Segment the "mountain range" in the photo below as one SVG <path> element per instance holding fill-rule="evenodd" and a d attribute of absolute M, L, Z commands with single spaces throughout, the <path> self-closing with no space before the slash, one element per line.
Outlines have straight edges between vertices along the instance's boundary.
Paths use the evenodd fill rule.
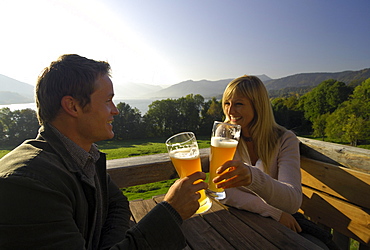
<path fill-rule="evenodd" d="M 213 97 L 220 98 L 226 86 L 232 79 L 224 79 L 215 81 L 203 80 L 198 81 L 188 80 L 163 88 L 162 86 L 139 83 L 121 84 L 122 85 L 115 84 L 115 98 L 120 99 L 150 99 L 179 98 L 191 94 L 199 94 L 206 98 L 211 98 Z M 350 84 L 358 84 L 370 77 L 370 68 L 366 68 L 358 71 L 347 71 L 332 73 L 302 73 L 289 76 L 278 79 L 272 79 L 265 75 L 257 75 L 264 83 L 268 91 L 270 92 L 282 89 L 312 88 L 318 85 L 322 82 L 329 79 L 334 79 Z M 0 105 L 20 103 L 29 103 L 34 101 L 34 86 L 11 78 L 0 74 Z"/>
<path fill-rule="evenodd" d="M 0 104 L 26 103 L 29 103 L 34 101 L 34 86 L 31 85 L 0 74 Z"/>

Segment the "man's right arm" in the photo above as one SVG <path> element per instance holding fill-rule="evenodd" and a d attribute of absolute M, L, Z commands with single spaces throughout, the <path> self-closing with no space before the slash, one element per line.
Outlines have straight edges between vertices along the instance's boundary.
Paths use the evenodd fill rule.
<path fill-rule="evenodd" d="M 182 223 L 182 221 L 192 216 L 200 206 L 198 200 L 200 197 L 199 190 L 207 188 L 207 184 L 203 182 L 193 184 L 196 180 L 200 179 L 204 180 L 206 176 L 203 172 L 197 172 L 187 177 L 177 180 L 170 188 L 165 196 L 164 201 L 158 204 L 137 224 L 129 230 L 127 232 L 124 240 L 111 249 L 161 249 L 165 247 L 167 249 L 182 249 L 186 246 L 185 239 L 180 227 Z"/>

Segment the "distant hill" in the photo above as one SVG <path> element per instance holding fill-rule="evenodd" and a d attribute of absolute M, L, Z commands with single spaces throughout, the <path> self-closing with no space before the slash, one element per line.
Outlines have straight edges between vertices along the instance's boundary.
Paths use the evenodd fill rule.
<path fill-rule="evenodd" d="M 34 101 L 32 98 L 30 98 L 26 97 L 14 92 L 2 91 L 0 91 L 0 105 L 13 104 L 26 103 L 30 103 Z"/>
<path fill-rule="evenodd" d="M 29 103 L 34 101 L 34 86 L 31 85 L 0 74 L 0 103 L 1 105 L 5 104 L 24 103 Z"/>
<path fill-rule="evenodd" d="M 271 96 L 278 96 L 284 94 L 284 93 L 293 91 L 298 93 L 303 94 L 310 90 L 324 81 L 329 79 L 333 79 L 344 82 L 347 84 L 358 84 L 370 77 L 370 68 L 369 68 L 357 71 L 346 71 L 334 73 L 303 73 L 289 76 L 278 79 L 272 79 L 266 76 L 267 75 L 258 76 L 264 83 Z M 211 81 L 206 80 L 196 81 L 189 80 L 179 83 L 154 93 L 147 95 L 148 98 L 179 98 L 191 93 L 196 94 L 200 94 L 205 98 L 215 97 L 220 98 L 226 86 L 232 79 L 223 79 L 225 80 Z"/>
<path fill-rule="evenodd" d="M 233 80 L 232 78 L 230 79 L 226 79 L 215 81 L 204 80 L 196 81 L 190 80 L 178 83 L 162 90 L 152 93 L 146 95 L 147 98 L 179 98 L 185 96 L 189 94 L 200 94 L 205 98 L 220 97 L 228 83 Z M 263 81 L 267 81 L 272 79 L 265 75 L 261 75 L 257 76 Z"/>
<path fill-rule="evenodd" d="M 354 81 L 360 83 L 366 79 L 370 78 L 370 68 L 357 71 L 346 71 L 334 73 L 303 73 L 285 77 L 278 79 L 274 79 L 264 82 L 267 90 L 278 90 L 286 88 L 314 87 L 318 85 L 322 82 L 329 79 L 333 79 L 349 84 Z"/>
<path fill-rule="evenodd" d="M 156 85 L 152 85 L 140 83 L 120 84 L 115 83 L 115 99 L 151 99 L 174 98 L 179 98 L 191 94 L 200 94 L 205 98 L 211 98 L 213 97 L 220 98 L 226 86 L 232 79 L 225 79 L 214 81 L 204 80 L 196 81 L 190 80 L 179 83 L 166 88 Z M 366 79 L 370 77 L 370 68 L 354 71 L 346 71 L 334 73 L 305 73 L 297 74 L 277 79 L 272 79 L 265 75 L 257 76 L 263 81 L 271 96 L 280 96 L 285 93 L 293 91 L 302 94 L 310 90 L 324 81 L 330 79 L 334 79 L 350 84 L 355 85 L 359 84 Z M 27 103 L 34 101 L 34 87 L 29 84 L 21 82 L 0 74 L 0 105 L 6 104 Z"/>

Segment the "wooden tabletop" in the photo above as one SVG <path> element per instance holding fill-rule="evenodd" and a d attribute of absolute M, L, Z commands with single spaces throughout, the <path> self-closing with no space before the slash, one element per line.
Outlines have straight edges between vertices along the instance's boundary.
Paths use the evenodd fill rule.
<path fill-rule="evenodd" d="M 225 206 L 215 200 L 212 200 L 213 204 L 210 210 L 202 214 L 193 216 L 183 222 L 182 227 L 188 246 L 184 249 L 197 249 L 201 250 L 212 249 L 307 249 L 320 249 L 316 245 L 287 228 L 278 222 L 270 218 L 266 218 L 254 213 Z M 164 196 L 157 196 L 149 200 L 136 200 L 130 202 L 130 206 L 133 216 L 134 223 L 139 221 L 158 203 L 162 201 Z"/>

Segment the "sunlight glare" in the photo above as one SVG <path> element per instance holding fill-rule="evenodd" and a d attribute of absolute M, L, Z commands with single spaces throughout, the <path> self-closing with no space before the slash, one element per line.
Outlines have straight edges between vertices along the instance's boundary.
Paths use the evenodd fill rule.
<path fill-rule="evenodd" d="M 15 0 L 1 3 L 0 22 L 8 24 L 4 26 L 3 34 L 7 34 L 8 39 L 4 39 L 0 52 L 0 73 L 30 84 L 34 84 L 37 77 L 43 68 L 62 54 L 69 53 L 76 53 L 86 57 L 98 60 L 107 60 L 112 66 L 113 76 L 118 83 L 133 82 L 152 84 L 174 84 L 176 76 L 175 71 L 162 55 L 145 43 L 141 37 L 129 27 L 105 5 L 103 1 L 93 0 L 36 0 L 32 1 L 24 0 Z"/>

